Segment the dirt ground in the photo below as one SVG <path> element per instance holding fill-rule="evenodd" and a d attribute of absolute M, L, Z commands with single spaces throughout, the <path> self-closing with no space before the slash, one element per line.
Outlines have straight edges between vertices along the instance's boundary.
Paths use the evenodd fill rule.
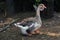
<path fill-rule="evenodd" d="M 43 23 L 41 28 L 40 29 L 41 32 L 45 32 L 42 34 L 37 35 L 33 35 L 30 37 L 26 36 L 22 36 L 20 33 L 20 29 L 12 25 L 4 31 L 2 32 L 0 32 L 0 40 L 60 40 L 60 18 L 60 13 L 58 13 L 53 15 L 55 16 L 49 19 L 45 19 L 47 20 L 42 19 L 42 21 Z M 34 16 L 34 14 L 32 14 L 33 12 L 32 13 L 30 12 L 25 12 L 24 14 L 22 13 L 23 14 L 18 14 L 13 17 L 12 17 L 9 19 L 5 19 L 4 21 L 8 23 L 12 21 L 11 20 L 15 19 L 13 18 L 19 18 L 17 17 L 22 18 L 18 21 L 20 21 L 25 18 L 32 16 Z M 52 32 L 53 33 L 59 34 L 58 36 L 52 36 Z M 2 28 L 6 26 L 2 25 L 4 26 L 0 25 L 0 29 L 2 29 Z M 49 31 L 51 35 L 47 35 L 47 34 Z M 31 14 L 27 14 L 29 13 Z M 0 24 L 1 24 L 1 23 L 0 22 Z M 46 34 L 46 32 L 47 32 L 47 33 Z M 44 35 L 44 33 L 45 33 L 45 34 Z"/>

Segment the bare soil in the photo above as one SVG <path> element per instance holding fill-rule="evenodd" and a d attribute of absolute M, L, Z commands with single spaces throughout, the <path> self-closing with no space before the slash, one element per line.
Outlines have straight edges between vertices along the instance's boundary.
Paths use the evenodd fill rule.
<path fill-rule="evenodd" d="M 52 18 L 48 19 L 42 19 L 42 21 L 43 23 L 41 28 L 40 29 L 41 32 L 43 32 L 43 34 L 35 35 L 30 36 L 32 37 L 26 36 L 21 35 L 20 30 L 20 29 L 16 27 L 13 25 L 12 25 L 4 31 L 2 32 L 0 32 L 0 40 L 60 40 L 60 36 L 59 35 L 57 36 L 52 36 L 51 32 L 52 33 L 54 33 L 59 34 L 60 32 L 60 16 L 59 18 L 60 14 L 58 15 L 54 14 L 56 15 Z M 13 20 L 15 19 L 13 18 L 22 18 L 18 21 L 16 22 L 18 22 L 25 18 L 30 17 L 36 15 L 32 13 L 34 12 L 24 12 L 26 13 L 21 13 L 20 15 L 20 13 L 16 15 L 13 17 L 13 16 L 10 18 L 3 19 L 5 20 L 3 21 L 7 23 L 5 24 L 7 24 Z M 1 24 L 0 22 L 1 26 L 0 24 L 0 29 L 4 27 L 5 27 L 2 22 Z M 51 35 L 47 35 L 48 33 L 49 31 Z M 7 21 L 6 22 L 6 20 L 7 20 Z M 45 33 L 45 34 L 44 35 L 44 33 Z"/>

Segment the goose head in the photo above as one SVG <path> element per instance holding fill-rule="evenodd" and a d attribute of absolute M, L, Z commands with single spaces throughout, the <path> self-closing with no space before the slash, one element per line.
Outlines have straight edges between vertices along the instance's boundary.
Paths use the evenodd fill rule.
<path fill-rule="evenodd" d="M 39 4 L 38 6 L 34 5 L 33 6 L 35 10 L 39 9 L 39 11 L 43 11 L 46 7 L 44 4 Z"/>
<path fill-rule="evenodd" d="M 38 8 L 41 12 L 42 11 L 47 7 L 43 4 L 39 4 Z"/>

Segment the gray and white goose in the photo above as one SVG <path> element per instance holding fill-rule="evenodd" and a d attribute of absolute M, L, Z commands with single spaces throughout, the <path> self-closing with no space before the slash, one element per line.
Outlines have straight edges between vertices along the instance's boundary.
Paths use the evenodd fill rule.
<path fill-rule="evenodd" d="M 14 23 L 15 26 L 20 28 L 21 29 L 21 33 L 25 35 L 29 34 L 34 31 L 40 28 L 42 24 L 41 18 L 40 15 L 40 11 L 42 11 L 47 7 L 43 4 L 39 4 L 38 7 L 34 5 L 32 6 L 35 8 L 36 12 L 36 16 L 34 17 L 27 18 L 18 23 Z"/>

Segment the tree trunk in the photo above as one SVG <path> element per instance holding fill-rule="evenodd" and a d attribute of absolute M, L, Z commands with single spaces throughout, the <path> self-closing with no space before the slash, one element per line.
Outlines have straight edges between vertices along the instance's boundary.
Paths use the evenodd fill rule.
<path fill-rule="evenodd" d="M 60 12 L 60 0 L 54 0 L 54 9 L 56 12 Z"/>
<path fill-rule="evenodd" d="M 14 6 L 14 0 L 6 0 L 7 10 L 6 12 L 8 13 L 5 15 L 10 16 L 11 16 L 15 13 Z"/>

